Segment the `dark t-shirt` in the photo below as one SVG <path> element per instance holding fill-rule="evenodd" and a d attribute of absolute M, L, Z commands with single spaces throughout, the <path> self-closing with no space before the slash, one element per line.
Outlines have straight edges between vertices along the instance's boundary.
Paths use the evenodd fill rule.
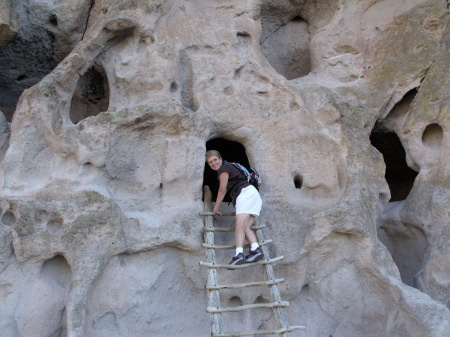
<path fill-rule="evenodd" d="M 229 163 L 224 163 L 218 171 L 219 177 L 222 172 L 228 172 L 229 176 L 227 187 L 227 192 L 231 198 L 234 206 L 236 205 L 236 199 L 239 195 L 242 189 L 251 185 L 247 182 L 245 174 L 231 164 Z"/>

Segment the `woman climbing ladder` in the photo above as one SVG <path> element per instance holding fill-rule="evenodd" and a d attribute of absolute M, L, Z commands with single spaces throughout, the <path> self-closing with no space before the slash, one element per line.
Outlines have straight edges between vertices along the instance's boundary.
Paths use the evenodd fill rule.
<path fill-rule="evenodd" d="M 213 212 L 221 217 L 220 206 L 227 192 L 228 192 L 236 209 L 235 241 L 236 247 L 236 252 L 229 264 L 236 265 L 258 261 L 262 259 L 264 255 L 258 244 L 255 234 L 251 228 L 260 212 L 262 204 L 262 201 L 257 189 L 248 182 L 244 174 L 230 163 L 224 162 L 219 152 L 215 150 L 210 150 L 206 152 L 206 161 L 213 171 L 217 171 L 220 183 L 215 205 Z M 243 249 L 245 238 L 250 243 L 251 247 L 248 255 L 244 256 Z"/>

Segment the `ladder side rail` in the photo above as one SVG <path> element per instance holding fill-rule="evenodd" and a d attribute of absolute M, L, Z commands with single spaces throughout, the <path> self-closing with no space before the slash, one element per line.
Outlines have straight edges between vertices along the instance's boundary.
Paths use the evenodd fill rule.
<path fill-rule="evenodd" d="M 223 331 L 223 321 L 222 316 L 220 312 L 216 313 L 212 313 L 210 322 L 211 326 L 211 334 L 221 334 Z M 207 289 L 209 299 L 208 300 L 208 305 L 213 307 L 219 309 L 221 308 L 220 301 L 220 296 L 219 289 Z M 204 192 L 204 208 L 205 212 L 210 212 L 212 208 L 212 194 L 208 186 L 205 185 L 203 190 Z M 208 284 L 215 286 L 219 286 L 218 274 L 217 269 L 213 268 L 208 268 Z M 204 238 L 206 244 L 214 245 L 214 232 L 208 231 L 204 231 Z M 216 264 L 215 250 L 211 249 L 207 249 L 207 260 L 209 263 Z M 213 228 L 213 216 L 206 216 L 204 219 L 204 228 Z"/>
<path fill-rule="evenodd" d="M 284 308 L 280 307 L 276 307 L 274 310 L 281 330 L 285 330 L 289 329 L 289 325 L 287 317 Z M 277 285 L 273 284 L 274 285 L 270 285 L 270 291 L 273 301 L 279 303 L 283 302 L 280 295 Z M 266 275 L 268 280 L 275 280 L 275 274 L 273 270 L 273 266 L 270 264 L 265 264 Z M 258 229 L 255 232 L 258 241 L 264 241 L 264 235 L 262 231 Z M 261 249 L 264 251 L 265 259 L 269 260 L 270 258 L 269 252 L 267 246 L 263 246 Z M 285 337 L 289 337 L 290 335 L 288 331 L 284 332 L 280 332 L 280 336 Z"/>

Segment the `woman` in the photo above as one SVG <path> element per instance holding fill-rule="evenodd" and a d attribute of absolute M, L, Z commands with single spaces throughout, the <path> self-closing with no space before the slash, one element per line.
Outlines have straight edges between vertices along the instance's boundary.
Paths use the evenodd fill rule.
<path fill-rule="evenodd" d="M 220 183 L 218 193 L 213 212 L 221 217 L 220 206 L 227 192 L 231 197 L 233 204 L 236 208 L 235 237 L 236 250 L 235 255 L 229 264 L 234 265 L 258 261 L 263 258 L 264 254 L 258 244 L 256 236 L 251 228 L 260 212 L 262 204 L 262 201 L 256 188 L 247 181 L 245 175 L 238 169 L 231 164 L 223 161 L 219 152 L 215 150 L 206 151 L 206 161 L 212 170 L 217 171 Z M 245 237 L 251 246 L 248 256 L 244 256 L 243 249 Z"/>

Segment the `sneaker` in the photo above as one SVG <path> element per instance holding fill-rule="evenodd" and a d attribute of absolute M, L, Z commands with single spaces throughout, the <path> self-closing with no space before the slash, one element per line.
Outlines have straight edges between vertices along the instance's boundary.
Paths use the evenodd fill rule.
<path fill-rule="evenodd" d="M 260 247 L 259 247 L 253 251 L 251 250 L 250 249 L 249 253 L 245 258 L 246 262 L 248 263 L 252 262 L 256 262 L 260 260 L 264 257 L 264 254 Z"/>
<path fill-rule="evenodd" d="M 230 265 L 238 265 L 242 264 L 246 262 L 246 260 L 243 254 L 244 253 L 239 253 L 239 254 L 233 257 L 229 264 Z"/>

